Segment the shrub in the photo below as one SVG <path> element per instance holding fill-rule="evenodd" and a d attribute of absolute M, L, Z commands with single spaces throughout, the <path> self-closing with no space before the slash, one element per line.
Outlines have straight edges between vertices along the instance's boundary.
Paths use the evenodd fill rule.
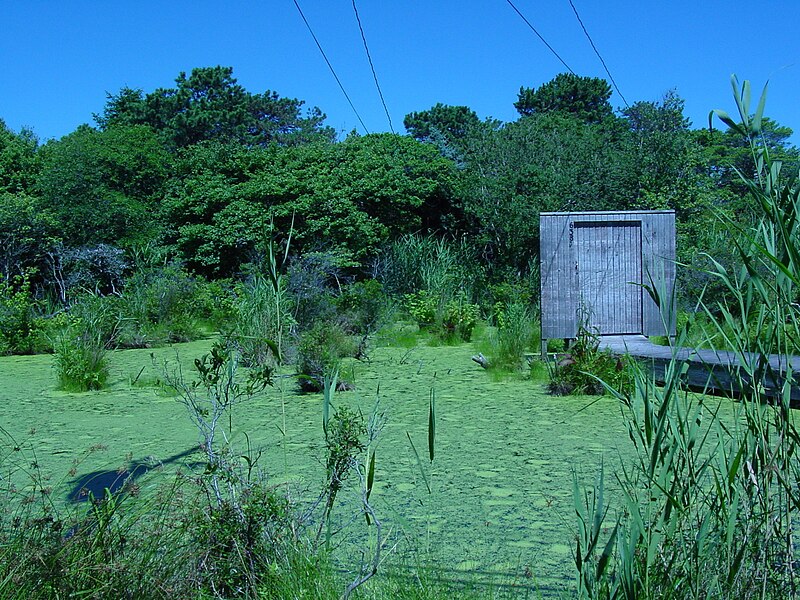
<path fill-rule="evenodd" d="M 460 293 L 454 298 L 446 302 L 439 296 L 428 290 L 423 290 L 412 294 L 406 295 L 405 300 L 406 307 L 410 315 L 417 323 L 420 329 L 427 329 L 444 341 L 469 341 L 480 314 L 479 307 L 467 301 L 465 294 Z"/>
<path fill-rule="evenodd" d="M 447 303 L 444 308 L 441 320 L 441 328 L 444 339 L 454 338 L 463 341 L 470 341 L 473 329 L 477 323 L 480 313 L 479 307 L 475 304 L 468 302 L 464 294 L 458 294 L 455 298 Z"/>
<path fill-rule="evenodd" d="M 102 389 L 108 377 L 107 353 L 109 349 L 115 346 L 118 338 L 120 321 L 117 304 L 119 300 L 116 296 L 104 297 L 94 294 L 84 294 L 71 308 L 62 322 L 64 326 L 56 333 L 53 343 L 56 368 L 60 389 L 79 392 Z"/>
<path fill-rule="evenodd" d="M 311 328 L 316 322 L 333 320 L 336 314 L 336 298 L 342 288 L 342 264 L 349 264 L 344 256 L 334 252 L 310 252 L 292 258 L 287 271 L 287 291 L 292 298 L 294 318 L 301 330 Z"/>
<path fill-rule="evenodd" d="M 37 303 L 31 295 L 30 278 L 17 276 L 12 281 L 0 275 L 0 354 L 29 354 L 34 352 L 36 344 L 35 339 L 36 320 L 35 313 Z"/>
<path fill-rule="evenodd" d="M 124 289 L 121 295 L 120 314 L 123 320 L 120 345 L 130 347 L 145 347 L 165 343 L 185 342 L 197 338 L 200 334 L 197 318 L 198 314 L 197 298 L 200 287 L 197 282 L 178 266 L 169 265 L 161 267 L 148 268 L 136 272 L 125 281 Z"/>
<path fill-rule="evenodd" d="M 433 326 L 437 321 L 437 316 L 439 312 L 440 298 L 433 293 L 427 290 L 422 290 L 405 296 L 405 305 L 409 314 L 417 323 L 421 329 Z"/>
<path fill-rule="evenodd" d="M 599 337 L 581 326 L 577 338 L 570 346 L 565 354 L 557 356 L 555 362 L 549 364 L 550 375 L 549 392 L 554 395 L 580 395 L 584 394 L 599 395 L 606 393 L 604 383 L 617 390 L 628 390 L 632 382 L 626 357 L 616 357 L 609 351 L 599 351 Z"/>
<path fill-rule="evenodd" d="M 366 335 L 373 333 L 387 321 L 387 315 L 391 310 L 389 300 L 384 291 L 383 286 L 379 281 L 372 279 L 354 283 L 346 287 L 337 300 L 337 304 L 341 317 L 347 324 L 348 328 L 357 334 Z"/>
<path fill-rule="evenodd" d="M 508 304 L 497 303 L 494 308 L 494 318 L 497 325 L 496 330 L 490 334 L 489 338 L 491 346 L 491 366 L 502 370 L 515 371 L 522 366 L 524 354 L 531 347 L 537 345 L 539 329 L 538 325 L 529 306 L 519 302 L 512 302 Z"/>
<path fill-rule="evenodd" d="M 296 367 L 300 388 L 306 392 L 317 392 L 323 389 L 325 377 L 337 370 L 342 358 L 355 355 L 358 349 L 356 341 L 346 333 L 342 326 L 336 323 L 327 324 L 319 323 L 300 335 L 297 352 Z"/>

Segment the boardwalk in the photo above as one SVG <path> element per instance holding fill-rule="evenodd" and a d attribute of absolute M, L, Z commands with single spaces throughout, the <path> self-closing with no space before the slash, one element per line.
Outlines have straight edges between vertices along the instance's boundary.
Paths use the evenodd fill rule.
<path fill-rule="evenodd" d="M 682 348 L 673 348 L 653 344 L 643 335 L 630 335 L 628 336 L 601 336 L 600 341 L 600 349 L 608 349 L 619 355 L 627 354 L 645 364 L 650 364 L 656 381 L 663 381 L 664 373 L 674 354 L 679 361 L 688 361 L 688 369 L 683 380 L 690 387 L 733 396 L 738 396 L 740 392 L 740 382 L 747 386 L 751 385 L 747 370 L 741 367 L 736 352 Z M 769 363 L 771 374 L 765 375 L 762 392 L 768 397 L 778 397 L 788 366 L 785 356 L 771 355 Z M 791 402 L 794 407 L 800 407 L 800 386 L 794 384 L 791 389 Z M 795 356 L 790 359 L 792 373 L 800 370 L 800 357 Z"/>

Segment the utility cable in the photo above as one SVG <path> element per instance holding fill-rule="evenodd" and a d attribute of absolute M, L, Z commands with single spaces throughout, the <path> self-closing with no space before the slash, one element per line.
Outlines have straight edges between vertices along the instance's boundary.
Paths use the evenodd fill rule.
<path fill-rule="evenodd" d="M 389 123 L 389 127 L 392 133 L 395 133 L 390 114 L 385 101 L 378 79 L 371 56 L 356 4 L 356 0 L 352 0 L 353 8 L 369 64 L 378 93 Z"/>
<path fill-rule="evenodd" d="M 365 132 L 369 134 L 370 132 L 359 114 L 332 65 L 325 53 L 318 39 L 314 33 L 297 0 L 293 0 L 294 3 L 308 30 L 315 42 L 326 63 L 353 111 L 361 124 Z"/>
<path fill-rule="evenodd" d="M 506 0 L 507 2 L 527 25 L 566 68 L 571 74 L 576 75 L 574 71 L 569 66 L 554 49 L 545 39 L 533 26 L 517 7 L 516 7 L 511 0 Z"/>
<path fill-rule="evenodd" d="M 568 0 L 571 7 L 583 31 L 604 68 L 615 89 L 627 107 L 629 107 L 629 105 L 610 72 L 603 58 L 599 52 L 587 30 L 572 0 Z"/>

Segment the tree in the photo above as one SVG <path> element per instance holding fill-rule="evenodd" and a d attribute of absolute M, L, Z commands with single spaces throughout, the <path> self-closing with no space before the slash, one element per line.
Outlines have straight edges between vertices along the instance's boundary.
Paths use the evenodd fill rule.
<path fill-rule="evenodd" d="M 0 192 L 5 192 L 13 194 L 30 192 L 39 169 L 39 162 L 37 154 L 38 140 L 30 130 L 24 129 L 18 134 L 10 130 L 2 119 L 0 119 Z"/>
<path fill-rule="evenodd" d="M 711 179 L 716 189 L 727 194 L 730 198 L 741 200 L 748 196 L 748 190 L 743 183 L 739 173 L 746 179 L 756 178 L 757 168 L 750 146 L 750 141 L 739 133 L 729 129 L 722 131 L 705 128 L 694 132 L 695 139 L 702 149 L 704 171 Z M 793 132 L 791 128 L 784 126 L 765 116 L 762 121 L 762 129 L 758 136 L 758 142 L 770 156 L 771 160 L 784 163 L 784 173 L 796 173 L 800 164 L 800 151 L 788 142 Z M 746 208 L 741 203 L 735 210 Z"/>
<path fill-rule="evenodd" d="M 43 211 L 33 197 L 21 194 L 0 193 L 0 280 L 23 274 L 29 269 L 40 266 L 44 257 L 57 241 L 53 235 L 58 225 L 49 211 Z"/>
<path fill-rule="evenodd" d="M 109 95 L 102 115 L 94 115 L 98 125 L 103 129 L 119 124 L 137 124 L 148 125 L 161 134 L 170 148 L 179 148 L 210 140 L 223 142 L 236 141 L 249 146 L 265 145 L 274 142 L 289 145 L 316 140 L 332 140 L 336 134 L 330 127 L 322 126 L 325 116 L 316 106 L 302 114 L 303 101 L 281 97 L 276 93 L 268 90 L 261 94 L 251 94 L 238 83 L 231 67 L 194 68 L 189 76 L 181 71 L 174 88 L 160 88 L 146 95 L 140 90 L 124 88 L 116 95 Z"/>
<path fill-rule="evenodd" d="M 685 220 L 691 212 L 699 209 L 698 200 L 702 187 L 697 171 L 701 159 L 698 147 L 689 128 L 689 120 L 683 115 L 684 101 L 674 91 L 670 91 L 658 102 L 639 101 L 622 110 L 622 120 L 627 130 L 626 156 L 625 163 L 634 171 L 637 182 L 634 201 L 650 208 L 675 208 L 678 220 Z"/>
<path fill-rule="evenodd" d="M 438 103 L 429 110 L 409 113 L 404 119 L 404 126 L 411 136 L 420 141 L 430 141 L 431 137 L 436 131 L 445 136 L 449 143 L 464 139 L 471 128 L 479 126 L 481 122 L 476 113 L 466 106 L 454 106 Z"/>
<path fill-rule="evenodd" d="M 293 147 L 268 146 L 264 148 L 248 149 L 238 145 L 202 144 L 183 150 L 178 168 L 178 178 L 171 183 L 164 205 L 163 219 L 169 229 L 169 239 L 193 269 L 212 275 L 232 274 L 264 248 L 265 236 L 274 231 L 287 233 L 293 227 L 292 250 L 298 252 L 313 250 L 335 251 L 353 265 L 374 256 L 391 236 L 435 225 L 450 204 L 450 184 L 454 175 L 454 164 L 439 155 L 434 147 L 394 134 L 375 134 L 352 138 L 337 144 L 309 144 Z"/>
<path fill-rule="evenodd" d="M 469 238 L 479 245 L 476 253 L 484 258 L 491 275 L 500 278 L 527 271 L 537 261 L 539 241 L 538 224 L 539 213 L 544 211 L 620 210 L 645 207 L 636 204 L 636 174 L 625 162 L 625 131 L 616 119 L 607 119 L 601 124 L 585 123 L 569 112 L 556 111 L 533 114 L 495 130 L 480 131 L 466 143 L 466 166 L 462 174 L 460 195 L 463 199 L 464 225 Z"/>
<path fill-rule="evenodd" d="M 522 116 L 553 112 L 563 112 L 571 114 L 586 123 L 599 123 L 614 113 L 609 102 L 611 95 L 611 86 L 602 78 L 583 77 L 568 73 L 561 73 L 551 81 L 542 85 L 538 89 L 521 87 L 515 107 Z"/>
<path fill-rule="evenodd" d="M 36 186 L 41 207 L 54 215 L 61 228 L 60 235 L 66 244 L 73 246 L 100 243 L 109 243 L 127 245 L 150 238 L 154 235 L 155 220 L 154 209 L 159 191 L 169 173 L 171 159 L 151 129 L 142 125 L 110 127 L 101 132 L 84 124 L 74 132 L 57 141 L 50 142 L 41 149 L 42 167 Z"/>

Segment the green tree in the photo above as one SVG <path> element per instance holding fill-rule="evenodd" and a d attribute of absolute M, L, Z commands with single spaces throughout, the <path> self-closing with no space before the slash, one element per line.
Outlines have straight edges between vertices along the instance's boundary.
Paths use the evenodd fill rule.
<path fill-rule="evenodd" d="M 57 141 L 51 141 L 41 149 L 42 170 L 38 178 L 36 188 L 42 208 L 52 213 L 60 225 L 60 235 L 68 245 L 74 246 L 104 242 L 116 244 L 129 245 L 151 238 L 155 232 L 154 210 L 161 187 L 169 173 L 171 159 L 149 127 L 139 125 L 110 127 L 101 132 L 84 124 L 74 132 Z"/>
<path fill-rule="evenodd" d="M 0 192 L 6 192 L 14 194 L 30 192 L 39 170 L 39 162 L 37 154 L 38 140 L 30 130 L 23 129 L 18 135 L 7 127 L 4 121 L 0 118 Z"/>
<path fill-rule="evenodd" d="M 500 126 L 500 122 L 493 119 L 481 121 L 475 112 L 465 106 L 453 106 L 438 103 L 431 108 L 425 111 L 409 113 L 404 120 L 404 124 L 409 134 L 417 140 L 431 144 L 438 149 L 441 155 L 453 161 L 459 168 L 463 168 L 465 159 L 466 141 L 470 136 L 474 137 L 479 129 L 495 129 Z"/>
<path fill-rule="evenodd" d="M 169 227 L 169 238 L 192 268 L 209 274 L 232 273 L 244 262 L 255 258 L 270 226 L 276 231 L 287 232 L 293 227 L 292 250 L 334 250 L 352 265 L 373 256 L 390 237 L 432 225 L 449 205 L 454 166 L 432 147 L 407 137 L 391 134 L 376 134 L 352 138 L 337 144 L 316 143 L 293 147 L 269 146 L 250 150 L 236 145 L 203 144 L 184 150 L 178 168 L 179 177 L 171 183 L 164 204 L 164 221 Z"/>
<path fill-rule="evenodd" d="M 552 80 L 537 88 L 521 87 L 515 107 L 522 117 L 549 112 L 565 112 L 573 115 L 583 122 L 592 123 L 599 123 L 614 114 L 609 101 L 612 92 L 609 83 L 600 78 L 583 77 L 568 73 L 561 73 Z"/>
<path fill-rule="evenodd" d="M 704 129 L 693 131 L 696 140 L 702 150 L 701 168 L 713 183 L 714 188 L 720 193 L 721 203 L 729 207 L 735 212 L 746 212 L 749 218 L 757 217 L 758 208 L 749 206 L 747 202 L 748 191 L 741 178 L 751 179 L 756 176 L 757 168 L 750 147 L 750 140 L 729 128 L 723 131 Z M 758 135 L 758 141 L 773 161 L 783 162 L 785 173 L 797 172 L 800 162 L 800 151 L 788 142 L 793 132 L 791 128 L 784 126 L 765 116 L 762 121 L 762 128 Z"/>
<path fill-rule="evenodd" d="M 260 94 L 252 94 L 237 82 L 231 67 L 218 66 L 193 69 L 190 75 L 180 72 L 174 88 L 160 88 L 146 95 L 140 90 L 124 88 L 117 94 L 109 96 L 102 115 L 94 115 L 102 130 L 117 124 L 139 124 L 148 125 L 161 134 L 168 145 L 173 148 L 185 147 L 204 141 L 214 140 L 222 142 L 237 141 L 249 146 L 264 145 L 273 142 L 284 144 L 297 144 L 320 139 L 330 141 L 336 136 L 334 130 L 323 125 L 325 116 L 316 106 L 302 114 L 303 101 L 281 97 L 276 93 L 268 90 Z"/>
<path fill-rule="evenodd" d="M 404 125 L 408 133 L 419 141 L 429 141 L 436 131 L 445 136 L 448 141 L 452 142 L 464 139 L 472 127 L 479 126 L 481 122 L 476 113 L 467 106 L 454 106 L 438 103 L 428 110 L 409 113 L 404 119 Z"/>
<path fill-rule="evenodd" d="M 700 197 L 704 186 L 697 171 L 702 159 L 699 148 L 689 128 L 689 120 L 683 115 L 684 101 L 674 91 L 670 91 L 658 102 L 639 101 L 622 110 L 622 122 L 627 129 L 624 163 L 634 172 L 637 183 L 631 203 L 653 208 L 675 208 L 679 220 L 685 220 L 690 213 L 702 210 Z"/>
<path fill-rule="evenodd" d="M 0 193 L 0 280 L 5 277 L 10 279 L 17 275 L 22 275 L 30 269 L 39 267 L 48 251 L 53 248 L 57 241 L 54 236 L 57 226 L 56 219 L 47 211 L 42 210 L 34 198 L 23 194 Z"/>
<path fill-rule="evenodd" d="M 602 124 L 585 123 L 569 113 L 557 111 L 534 114 L 494 130 L 484 130 L 468 140 L 466 166 L 460 180 L 466 231 L 479 248 L 477 254 L 486 258 L 488 268 L 500 277 L 526 271 L 538 259 L 538 218 L 541 211 L 614 210 L 637 208 L 634 191 L 636 187 L 635 173 L 625 164 L 625 131 L 615 119 L 608 119 Z"/>

